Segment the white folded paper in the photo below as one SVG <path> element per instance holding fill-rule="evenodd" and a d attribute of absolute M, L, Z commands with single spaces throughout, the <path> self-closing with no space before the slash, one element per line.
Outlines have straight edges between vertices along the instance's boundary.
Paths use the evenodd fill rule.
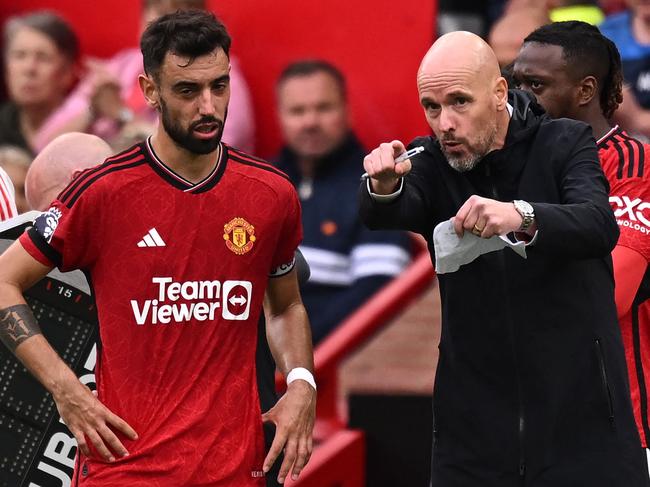
<path fill-rule="evenodd" d="M 436 273 L 441 274 L 455 272 L 462 266 L 471 262 L 481 255 L 508 247 L 522 257 L 526 258 L 525 242 L 512 243 L 506 236 L 494 236 L 488 239 L 479 237 L 466 230 L 460 239 L 455 232 L 451 220 L 447 220 L 437 225 L 434 230 L 433 235 L 436 261 L 435 263 Z"/>

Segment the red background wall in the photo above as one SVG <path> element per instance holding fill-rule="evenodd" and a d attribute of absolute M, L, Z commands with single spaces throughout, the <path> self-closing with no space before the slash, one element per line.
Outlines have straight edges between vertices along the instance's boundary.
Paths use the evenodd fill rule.
<path fill-rule="evenodd" d="M 209 6 L 223 18 L 233 38 L 233 54 L 238 57 L 250 86 L 255 106 L 258 154 L 267 157 L 274 153 L 281 143 L 275 113 L 274 82 L 282 68 L 289 62 L 301 58 L 323 58 L 337 65 L 347 77 L 354 127 L 366 146 L 372 148 L 380 142 L 396 138 L 407 140 L 428 130 L 418 104 L 415 77 L 419 61 L 433 40 L 435 8 L 435 0 L 234 0 L 209 0 Z M 137 44 L 140 2 L 136 0 L 22 0 L 0 2 L 0 20 L 5 20 L 9 15 L 46 7 L 60 13 L 78 30 L 84 54 L 108 57 L 121 48 Z"/>

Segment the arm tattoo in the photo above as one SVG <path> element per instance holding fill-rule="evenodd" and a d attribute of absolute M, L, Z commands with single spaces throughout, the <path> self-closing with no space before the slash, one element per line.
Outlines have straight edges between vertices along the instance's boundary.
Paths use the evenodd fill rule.
<path fill-rule="evenodd" d="M 31 310 L 28 305 L 22 304 L 0 309 L 0 339 L 12 353 L 15 353 L 16 348 L 24 341 L 33 336 L 42 333 Z"/>

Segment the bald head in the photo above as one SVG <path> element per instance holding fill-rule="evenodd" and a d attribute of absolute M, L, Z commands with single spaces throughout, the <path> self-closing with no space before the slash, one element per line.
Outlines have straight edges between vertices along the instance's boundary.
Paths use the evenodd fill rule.
<path fill-rule="evenodd" d="M 478 36 L 468 32 L 452 32 L 441 37 L 434 43 L 422 60 L 417 77 L 418 91 L 427 121 L 435 134 L 450 165 L 460 172 L 471 170 L 488 151 L 503 147 L 509 119 L 507 111 L 507 83 L 501 76 L 497 59 L 489 45 Z"/>
<path fill-rule="evenodd" d="M 71 180 L 76 172 L 99 164 L 113 153 L 109 145 L 101 139 L 93 135 L 78 133 L 69 133 L 60 136 L 49 143 L 37 156 L 32 163 L 27 174 L 25 187 L 28 203 L 32 209 L 43 211 L 47 209 L 49 205 Z"/>
<path fill-rule="evenodd" d="M 460 71 L 476 76 L 480 76 L 481 81 L 494 80 L 501 76 L 496 56 L 488 44 L 480 37 L 470 32 L 456 31 L 441 36 L 431 47 L 422 60 L 418 74 L 421 75 Z"/>

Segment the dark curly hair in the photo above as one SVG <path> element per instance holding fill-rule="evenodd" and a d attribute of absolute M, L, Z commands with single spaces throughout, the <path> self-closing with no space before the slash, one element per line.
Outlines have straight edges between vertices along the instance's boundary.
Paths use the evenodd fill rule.
<path fill-rule="evenodd" d="M 190 63 L 197 57 L 208 54 L 220 47 L 228 57 L 231 43 L 231 39 L 223 23 L 212 13 L 199 10 L 189 10 L 187 11 L 180 11 L 162 16 L 149 24 L 142 36 L 140 45 L 143 56 L 144 69 L 147 74 L 157 78 L 167 52 L 190 58 Z"/>
<path fill-rule="evenodd" d="M 581 79 L 587 76 L 594 76 L 598 83 L 600 107 L 604 116 L 609 120 L 622 101 L 623 74 L 620 55 L 614 43 L 602 34 L 597 27 L 580 21 L 553 22 L 535 30 L 524 39 L 524 44 L 532 42 L 560 46 L 563 50 L 563 56 L 571 72 L 576 79 Z"/>

